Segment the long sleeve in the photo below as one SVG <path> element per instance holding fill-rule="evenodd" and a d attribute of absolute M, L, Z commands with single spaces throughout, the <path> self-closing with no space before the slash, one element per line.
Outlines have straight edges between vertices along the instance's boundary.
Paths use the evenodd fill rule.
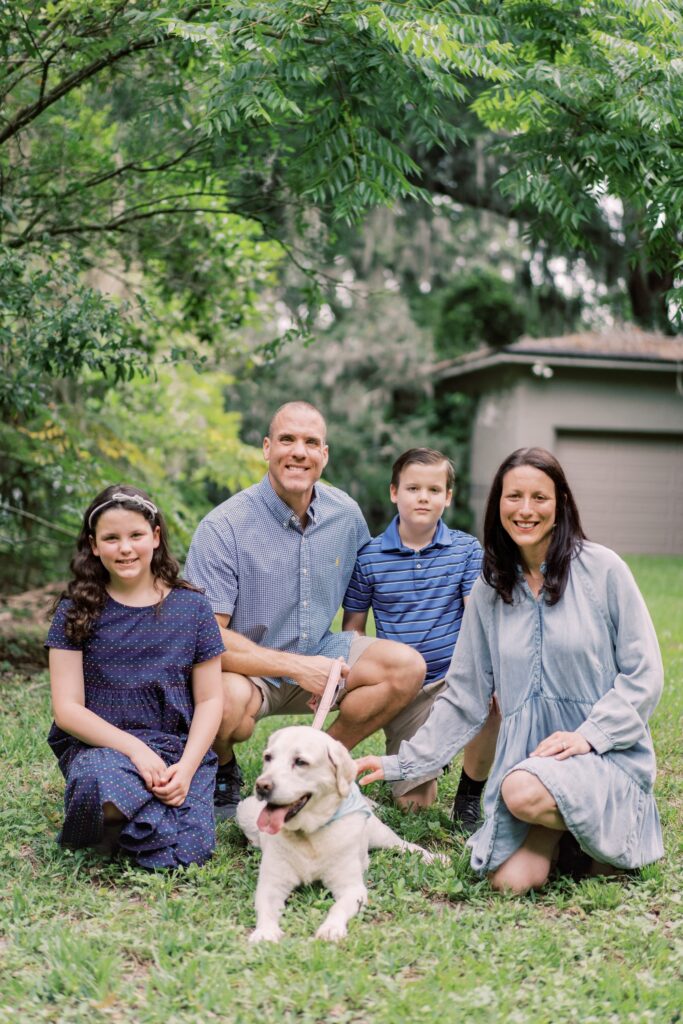
<path fill-rule="evenodd" d="M 658 702 L 663 687 L 663 667 L 655 631 L 645 603 L 627 566 L 615 556 L 614 561 L 608 566 L 606 578 L 607 609 L 614 636 L 615 658 L 619 671 L 615 678 L 613 688 L 597 701 L 588 717 L 578 730 L 588 741 L 597 753 L 602 754 L 612 749 L 619 750 L 633 746 L 645 733 L 647 722 Z"/>
<path fill-rule="evenodd" d="M 418 778 L 444 766 L 479 732 L 487 717 L 494 684 L 489 647 L 487 620 L 490 614 L 491 591 L 482 580 L 477 580 L 465 611 L 459 636 L 446 678 L 446 689 L 436 700 L 429 718 L 411 739 L 403 742 L 397 755 L 381 758 L 385 779 L 389 781 Z"/>

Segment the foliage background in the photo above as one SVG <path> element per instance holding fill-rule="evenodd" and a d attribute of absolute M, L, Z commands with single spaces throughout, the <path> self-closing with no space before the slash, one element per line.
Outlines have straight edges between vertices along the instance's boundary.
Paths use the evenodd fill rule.
<path fill-rule="evenodd" d="M 681 143 L 683 13 L 680 2 L 591 0 L 578 10 L 569 0 L 486 0 L 482 2 L 275 0 L 265 3 L 165 0 L 0 0 L 0 502 L 0 590 L 17 590 L 62 575 L 80 511 L 101 484 L 123 478 L 150 488 L 170 517 L 176 550 L 182 554 L 194 523 L 211 504 L 259 476 L 258 443 L 270 410 L 295 392 L 321 404 L 331 420 L 331 479 L 364 500 L 373 529 L 386 520 L 386 481 L 391 461 L 405 445 L 418 441 L 446 448 L 460 470 L 456 520 L 465 526 L 467 400 L 433 394 L 430 367 L 484 341 L 500 345 L 523 331 L 540 335 L 627 319 L 671 333 L 679 330 L 682 202 Z"/>

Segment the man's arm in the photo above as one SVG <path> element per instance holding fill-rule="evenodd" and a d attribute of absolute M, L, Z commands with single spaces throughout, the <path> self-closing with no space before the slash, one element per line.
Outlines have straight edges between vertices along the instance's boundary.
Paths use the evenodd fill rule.
<path fill-rule="evenodd" d="M 321 656 L 310 656 L 276 650 L 260 646 L 229 627 L 231 616 L 224 614 L 216 613 L 216 617 L 226 649 L 221 657 L 221 667 L 224 672 L 233 672 L 245 676 L 288 677 L 294 679 L 301 688 L 313 694 L 322 696 L 334 659 Z M 344 664 L 342 668 L 342 677 L 346 677 L 350 671 L 348 665 Z"/>
<path fill-rule="evenodd" d="M 362 635 L 365 635 L 368 611 L 349 611 L 344 609 L 342 624 L 342 631 L 355 631 Z"/>

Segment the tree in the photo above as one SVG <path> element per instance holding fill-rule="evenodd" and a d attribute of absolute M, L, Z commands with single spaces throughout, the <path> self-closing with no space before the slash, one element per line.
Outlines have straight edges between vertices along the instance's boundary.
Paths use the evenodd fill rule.
<path fill-rule="evenodd" d="M 447 151 L 463 133 L 450 117 L 454 103 L 469 103 L 502 154 L 498 184 L 535 236 L 585 250 L 605 195 L 619 200 L 634 262 L 630 293 L 638 316 L 660 318 L 668 312 L 660 296 L 674 283 L 681 256 L 680 112 L 683 84 L 680 61 L 683 21 L 680 2 L 592 0 L 578 10 L 571 0 L 487 0 L 478 3 L 413 0 L 399 4 L 352 0 L 270 0 L 260 3 L 164 0 L 72 0 L 18 5 L 1 0 L 0 47 L 5 69 L 0 78 L 0 158 L 3 222 L 0 240 L 27 264 L 20 281 L 40 273 L 51 251 L 77 266 L 92 261 L 151 270 L 206 339 L 224 338 L 250 314 L 240 282 L 238 251 L 221 246 L 214 218 L 231 214 L 255 224 L 315 278 L 314 253 L 298 254 L 292 229 L 300 241 L 322 236 L 339 220 L 360 220 L 370 207 L 420 195 L 421 156 L 437 147 Z M 83 307 L 84 334 L 99 334 L 100 355 L 123 369 L 124 361 L 98 318 L 92 323 L 92 299 L 74 302 L 69 322 L 78 334 L 78 311 Z M 5 316 L 21 330 L 15 302 Z M 306 213 L 314 207 L 323 215 L 311 225 Z M 198 253 L 206 274 L 195 273 Z"/>

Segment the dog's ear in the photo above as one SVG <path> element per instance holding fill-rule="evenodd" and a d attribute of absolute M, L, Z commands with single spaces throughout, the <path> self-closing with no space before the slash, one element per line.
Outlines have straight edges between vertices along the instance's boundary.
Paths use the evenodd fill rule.
<path fill-rule="evenodd" d="M 335 771 L 337 789 L 341 797 L 347 797 L 352 783 L 355 779 L 356 773 L 354 762 L 346 748 L 338 741 L 334 740 L 328 751 L 328 757 Z"/>

